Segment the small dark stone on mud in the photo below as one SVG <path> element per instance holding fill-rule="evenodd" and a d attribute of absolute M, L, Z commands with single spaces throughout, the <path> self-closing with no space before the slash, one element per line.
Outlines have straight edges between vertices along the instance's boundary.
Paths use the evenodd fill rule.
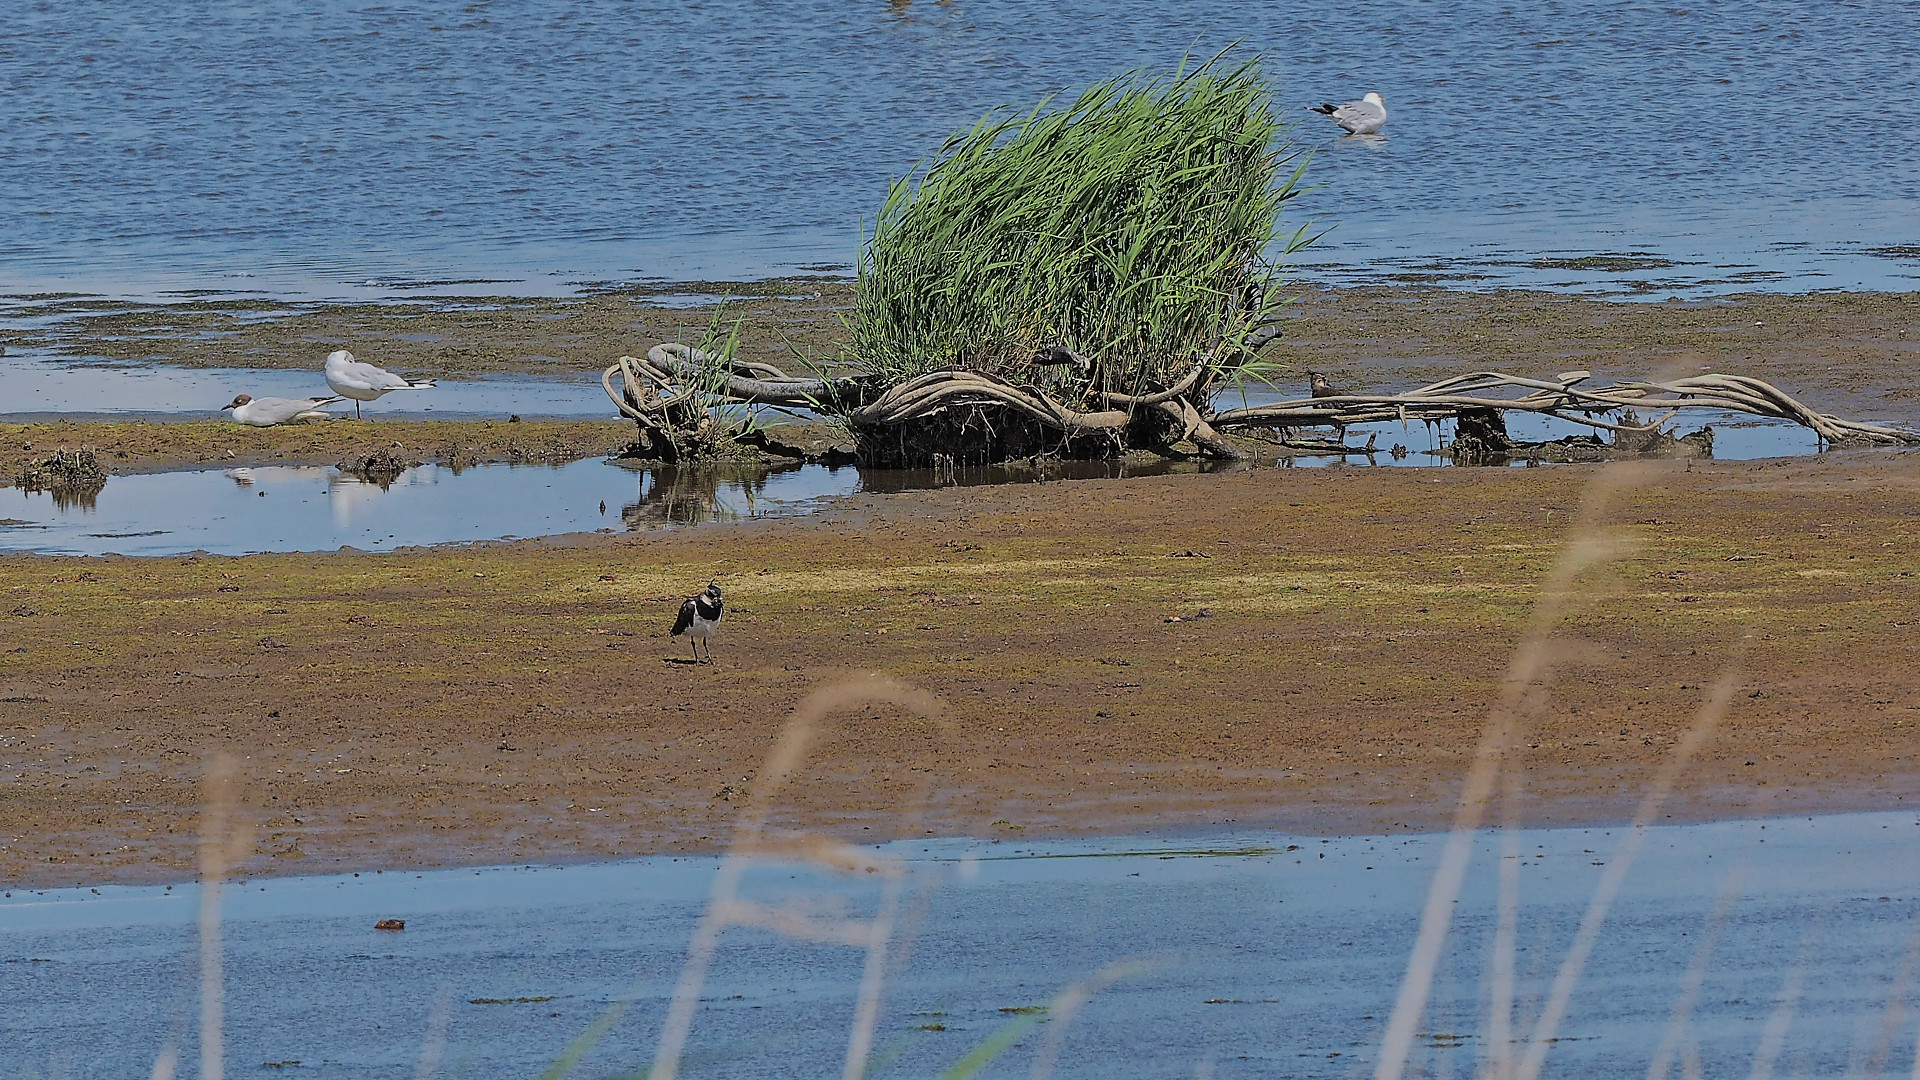
<path fill-rule="evenodd" d="M 282 649 L 290 647 L 287 643 L 276 638 L 271 636 L 260 639 L 259 644 L 262 648 L 273 649 Z"/>

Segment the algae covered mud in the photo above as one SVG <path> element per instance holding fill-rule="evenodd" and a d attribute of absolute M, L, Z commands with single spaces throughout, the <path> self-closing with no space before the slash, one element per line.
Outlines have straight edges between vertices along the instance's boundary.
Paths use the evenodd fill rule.
<path fill-rule="evenodd" d="M 927 827 L 943 835 L 1064 834 L 1259 823 L 1292 830 L 1444 826 L 1487 713 L 1566 544 L 1600 536 L 1614 559 L 1585 573 L 1557 619 L 1571 649 L 1552 680 L 1552 710 L 1527 721 L 1528 822 L 1619 821 L 1726 664 L 1745 655 L 1736 708 L 1681 781 L 1673 812 L 1692 820 L 1744 813 L 1886 809 L 1912 797 L 1915 681 L 1915 452 L 1854 451 L 1814 458 L 1531 469 L 1256 470 L 863 494 L 809 517 L 673 530 L 372 553 L 76 559 L 0 555 L 0 704 L 12 831 L 0 840 L 0 876 L 22 884 L 178 880 L 193 873 L 206 756 L 233 753 L 257 840 L 237 867 L 248 875 L 713 850 L 794 702 L 852 670 L 886 673 L 947 702 L 935 722 L 862 714 L 823 745 L 822 781 L 796 791 L 790 822 L 858 840 L 901 836 L 900 801 L 921 799 Z M 668 631 L 690 585 L 719 579 L 730 604 L 712 667 L 691 665 Z M 1587 484 L 1632 482 L 1596 519 Z"/>

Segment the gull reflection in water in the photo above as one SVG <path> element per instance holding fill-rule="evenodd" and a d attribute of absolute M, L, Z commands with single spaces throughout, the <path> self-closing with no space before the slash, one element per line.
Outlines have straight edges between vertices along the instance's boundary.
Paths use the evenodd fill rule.
<path fill-rule="evenodd" d="M 255 486 L 255 479 L 253 469 L 246 467 L 239 467 L 226 470 L 224 475 L 238 486 L 244 488 L 249 488 Z"/>
<path fill-rule="evenodd" d="M 434 484 L 437 479 L 427 467 L 409 468 L 396 476 L 379 475 L 369 478 L 344 470 L 335 469 L 327 479 L 327 488 L 334 527 L 338 530 L 348 529 L 355 524 L 356 511 L 377 501 L 394 486 L 408 487 Z"/>

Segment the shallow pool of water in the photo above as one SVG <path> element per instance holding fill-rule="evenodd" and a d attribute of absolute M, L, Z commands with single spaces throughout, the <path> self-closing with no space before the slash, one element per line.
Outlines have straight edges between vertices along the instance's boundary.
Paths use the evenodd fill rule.
<path fill-rule="evenodd" d="M 1047 1039 L 1058 1038 L 1057 1076 L 1347 1077 L 1369 1073 L 1407 961 L 1443 837 L 1421 835 L 1332 838 L 1244 834 L 1184 839 L 898 843 L 875 851 L 899 862 L 903 885 L 885 940 L 876 1048 L 895 1059 L 872 1076 L 933 1076 L 1074 983 L 1103 972 L 1115 978 L 1070 1018 L 1058 1014 L 1019 1037 L 980 1076 L 1027 1076 Z M 249 880 L 224 890 L 225 1048 L 232 1075 L 404 1076 L 425 1056 L 441 1062 L 441 1075 L 530 1076 L 551 1064 L 598 1019 L 607 1023 L 570 1076 L 630 1075 L 650 1063 L 690 941 L 716 883 L 715 859 L 654 857 L 610 864 Z M 1666 1045 L 1673 1075 L 1745 1076 L 1764 1053 L 1778 1075 L 1906 1075 L 1916 1055 L 1912 1022 L 1886 1009 L 1908 991 L 1900 976 L 1920 910 L 1920 819 L 1900 813 L 1746 821 L 1649 829 L 1548 1047 L 1548 1076 L 1643 1076 Z M 0 996 L 9 1006 L 0 1070 L 9 1075 L 147 1077 L 163 1047 L 178 1047 L 185 1073 L 197 1058 L 198 890 L 186 886 L 10 891 L 0 902 Z M 1518 874 L 1513 1030 L 1526 1038 L 1624 828 L 1523 831 L 1509 850 L 1494 833 L 1480 836 L 1411 1059 L 1420 1076 L 1471 1075 L 1490 1057 L 1490 970 L 1502 860 Z M 839 1071 L 868 954 L 864 948 L 797 941 L 763 928 L 723 931 L 693 1019 L 685 1076 L 833 1075 Z M 749 866 L 738 897 L 827 919 L 866 919 L 885 911 L 884 874 L 841 875 L 799 862 Z M 373 928 L 389 917 L 406 921 L 398 933 Z"/>
<path fill-rule="evenodd" d="M 377 551 L 406 546 L 698 523 L 798 512 L 822 499 L 854 490 L 858 473 L 814 468 L 775 473 L 707 474 L 682 478 L 665 471 L 637 471 L 594 458 L 557 467 L 488 465 L 459 470 L 429 464 L 410 469 L 387 485 L 368 481 L 330 466 L 277 466 L 113 477 L 89 503 L 11 488 L 0 492 L 0 549 L 66 554 L 158 555 L 198 550 L 219 554 L 329 550 L 345 546 Z"/>
<path fill-rule="evenodd" d="M 374 483 L 331 466 L 272 466 L 112 476 L 102 489 L 82 495 L 0 488 L 0 550 L 75 555 L 163 555 L 199 551 L 217 554 L 338 549 L 387 550 L 408 546 L 693 525 L 810 513 L 843 496 L 941 487 L 1147 475 L 1203 469 L 1197 464 L 1076 462 L 949 470 L 866 470 L 803 464 L 780 469 L 675 470 L 638 468 L 615 460 L 588 459 L 559 466 L 483 465 L 457 470 L 432 464 L 411 468 L 389 483 Z M 1360 444 L 1374 433 L 1377 452 L 1340 457 L 1259 455 L 1258 464 L 1314 468 L 1340 462 L 1358 466 L 1452 467 L 1444 449 L 1450 426 L 1383 424 L 1349 430 L 1349 443 Z M 1741 423 L 1716 427 L 1715 455 L 1735 459 L 1813 452 L 1819 445 L 1811 433 L 1790 425 Z M 1516 439 L 1565 435 L 1568 425 L 1527 417 L 1510 424 Z M 1398 440 L 1409 451 L 1400 458 L 1389 452 Z"/>

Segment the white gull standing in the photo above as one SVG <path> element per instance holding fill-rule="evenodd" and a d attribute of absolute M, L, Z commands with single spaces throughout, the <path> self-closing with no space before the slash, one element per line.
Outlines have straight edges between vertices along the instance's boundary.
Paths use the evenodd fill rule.
<path fill-rule="evenodd" d="M 360 417 L 360 403 L 373 401 L 393 390 L 434 388 L 436 382 L 431 379 L 408 379 L 376 366 L 358 361 L 346 350 L 336 350 L 327 356 L 325 366 L 325 375 L 328 385 L 337 394 L 356 401 L 356 418 Z"/>
<path fill-rule="evenodd" d="M 240 394 L 220 411 L 233 410 L 233 420 L 243 425 L 259 427 L 273 426 L 297 420 L 332 419 L 332 414 L 322 411 L 321 407 L 342 399 L 338 397 L 289 399 L 273 397 L 255 398 L 245 394 Z"/>
<path fill-rule="evenodd" d="M 1308 109 L 1330 117 L 1348 133 L 1358 135 L 1372 135 L 1380 131 L 1387 119 L 1387 111 L 1382 98 L 1377 92 L 1369 92 L 1361 99 L 1338 105 L 1323 103 Z"/>

